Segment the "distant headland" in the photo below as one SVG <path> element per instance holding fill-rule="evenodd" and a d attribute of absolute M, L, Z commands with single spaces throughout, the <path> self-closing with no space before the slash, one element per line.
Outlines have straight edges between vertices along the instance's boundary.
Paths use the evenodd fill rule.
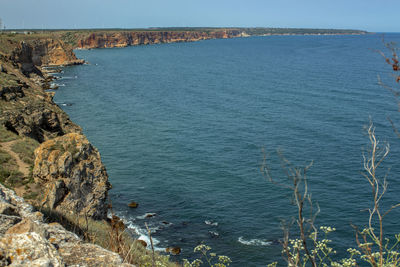
<path fill-rule="evenodd" d="M 26 39 L 28 35 L 32 35 L 32 38 L 55 38 L 61 40 L 76 49 L 84 49 L 122 47 L 134 45 L 167 43 L 182 42 L 190 42 L 211 39 L 222 39 L 255 36 L 286 35 L 354 35 L 367 34 L 368 32 L 362 30 L 342 29 L 325 29 L 291 28 L 270 28 L 266 27 L 244 28 L 224 28 L 202 27 L 175 27 L 161 28 L 132 29 L 83 29 L 75 30 L 69 29 L 47 30 L 28 29 L 24 30 L 8 30 L 3 34 L 12 35 L 24 35 L 16 39 Z"/>

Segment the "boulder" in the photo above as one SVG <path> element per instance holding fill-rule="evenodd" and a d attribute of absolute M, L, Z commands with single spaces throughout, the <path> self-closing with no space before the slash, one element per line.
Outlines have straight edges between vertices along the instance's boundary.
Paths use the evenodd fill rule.
<path fill-rule="evenodd" d="M 179 247 L 167 247 L 166 250 L 166 252 L 171 254 L 174 255 L 179 255 L 181 252 L 181 248 Z"/>
<path fill-rule="evenodd" d="M 128 207 L 133 208 L 138 208 L 139 204 L 136 202 L 133 201 L 129 203 L 128 206 Z"/>
<path fill-rule="evenodd" d="M 139 239 L 135 241 L 141 245 L 146 248 L 147 246 L 147 242 L 143 240 Z"/>

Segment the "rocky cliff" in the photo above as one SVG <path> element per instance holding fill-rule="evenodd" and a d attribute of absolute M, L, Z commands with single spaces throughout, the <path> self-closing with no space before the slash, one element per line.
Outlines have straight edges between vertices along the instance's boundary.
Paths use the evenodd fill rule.
<path fill-rule="evenodd" d="M 107 215 L 107 192 L 110 188 L 107 173 L 105 168 L 101 161 L 99 152 L 89 142 L 84 135 L 74 133 L 70 133 L 47 141 L 41 144 L 35 151 L 35 161 L 33 171 L 33 177 L 36 183 L 40 185 L 45 192 L 41 205 L 47 205 L 50 209 L 59 211 L 64 214 L 87 216 L 96 219 L 105 219 Z"/>
<path fill-rule="evenodd" d="M 94 244 L 86 243 L 75 234 L 64 229 L 60 224 L 56 223 L 48 224 L 44 222 L 42 213 L 34 211 L 33 207 L 28 204 L 21 198 L 16 195 L 13 191 L 6 188 L 0 184 L 0 266 L 51 266 L 55 267 L 70 266 L 85 266 L 89 267 L 108 266 L 122 266 L 129 267 L 134 265 L 124 263 L 122 258 L 117 254 L 104 249 Z"/>
<path fill-rule="evenodd" d="M 69 120 L 68 115 L 59 108 L 52 100 L 53 93 L 44 91 L 41 84 L 44 80 L 43 75 L 36 64 L 28 67 L 22 63 L 13 62 L 14 57 L 9 58 L 5 56 L 0 56 L 0 64 L 2 67 L 0 74 L 0 123 L 10 131 L 21 136 L 26 136 L 34 139 L 40 142 L 72 132 L 81 132 L 81 128 Z M 19 62 L 24 61 L 20 58 Z"/>
<path fill-rule="evenodd" d="M 78 40 L 76 47 L 82 49 L 100 48 L 121 47 L 136 45 L 181 42 L 190 42 L 209 39 L 234 38 L 243 36 L 243 31 L 232 29 L 227 30 L 205 31 L 131 31 L 133 32 L 125 31 L 118 31 L 114 32 L 110 31 L 104 32 L 94 32 L 83 38 Z"/>
<path fill-rule="evenodd" d="M 21 69 L 25 74 L 33 72 L 40 74 L 37 68 L 39 66 L 49 66 L 70 65 L 83 64 L 84 61 L 76 58 L 71 46 L 66 44 L 60 39 L 39 38 L 37 39 L 22 41 L 11 44 L 13 46 L 13 50 L 9 52 L 9 59 Z"/>
<path fill-rule="evenodd" d="M 100 154 L 82 134 L 81 128 L 72 122 L 66 114 L 53 101 L 54 92 L 48 92 L 45 85 L 51 78 L 41 71 L 43 66 L 76 64 L 83 63 L 76 58 L 70 45 L 66 45 L 57 38 L 30 38 L 20 41 L 18 36 L 8 39 L 1 35 L 0 45 L 0 183 L 14 189 L 16 193 L 0 185 L 0 266 L 133 266 L 123 262 L 119 255 L 92 244 L 84 243 L 80 237 L 66 230 L 58 223 L 46 224 L 46 220 L 58 221 L 64 225 L 73 225 L 71 229 L 80 229 L 79 220 L 83 219 L 97 226 L 90 229 L 107 236 L 107 232 L 110 227 L 107 221 L 108 201 L 108 191 L 111 187 L 106 170 L 101 161 Z M 22 195 L 36 208 L 46 212 L 46 218 L 23 200 Z M 82 229 L 78 234 L 92 241 Z"/>
<path fill-rule="evenodd" d="M 41 70 L 42 65 L 78 63 L 71 47 L 56 38 L 52 40 L 38 38 L 25 41 L 10 40 L 11 48 L 5 53 L 0 54 L 0 150 L 9 159 L 5 162 L 0 162 L 0 181 L 13 188 L 25 195 L 30 193 L 37 196 L 31 202 L 36 205 L 44 205 L 65 215 L 81 215 L 96 219 L 105 219 L 107 214 L 107 193 L 110 188 L 106 171 L 101 161 L 99 153 L 82 134 L 81 128 L 72 122 L 66 113 L 57 106 L 53 101 L 54 92 L 47 92 L 43 86 L 48 78 Z M 38 149 L 33 153 L 34 148 L 39 145 Z"/>

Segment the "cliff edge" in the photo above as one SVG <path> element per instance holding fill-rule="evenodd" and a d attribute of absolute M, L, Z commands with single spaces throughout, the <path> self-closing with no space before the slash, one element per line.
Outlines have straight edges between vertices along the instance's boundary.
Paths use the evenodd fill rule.
<path fill-rule="evenodd" d="M 120 47 L 151 44 L 153 44 L 183 42 L 191 42 L 212 39 L 225 39 L 246 36 L 242 31 L 233 29 L 221 29 L 223 30 L 209 31 L 128 31 L 106 32 L 95 32 L 91 33 L 87 36 L 79 36 L 77 39 L 76 48 L 81 49 L 103 48 Z"/>
<path fill-rule="evenodd" d="M 101 160 L 100 153 L 84 136 L 80 127 L 72 122 L 64 111 L 53 102 L 54 90 L 47 90 L 52 80 L 43 67 L 57 65 L 80 64 L 84 61 L 75 58 L 71 45 L 67 45 L 54 34 L 53 38 L 16 35 L 10 36 L 0 34 L 0 266 L 121 266 L 148 265 L 154 256 L 158 261 L 163 260 L 165 266 L 176 266 L 168 261 L 168 257 L 156 254 L 152 257 L 142 243 L 135 241 L 129 233 L 125 231 L 125 226 L 121 219 L 114 215 L 108 219 L 108 191 L 111 187 L 105 167 Z"/>
<path fill-rule="evenodd" d="M 76 59 L 71 46 L 65 44 L 57 38 L 53 40 L 46 38 L 33 39 L 29 38 L 25 41 L 10 39 L 6 42 L 2 36 L 2 43 L 8 43 L 8 49 L 2 47 L 0 57 L 0 154 L 4 156 L 0 163 L 0 182 L 9 187 L 13 188 L 21 196 L 30 196 L 29 201 L 36 206 L 45 206 L 65 214 L 70 213 L 87 216 L 98 220 L 105 219 L 107 215 L 107 192 L 111 188 L 105 168 L 101 161 L 100 154 L 82 134 L 81 128 L 72 122 L 66 113 L 57 106 L 53 100 L 54 93 L 46 90 L 50 78 L 42 70 L 43 66 L 65 64 L 77 64 L 84 61 Z"/>

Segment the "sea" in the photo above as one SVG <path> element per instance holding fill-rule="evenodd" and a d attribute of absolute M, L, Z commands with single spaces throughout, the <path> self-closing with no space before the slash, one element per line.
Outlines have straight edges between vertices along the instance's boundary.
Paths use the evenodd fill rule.
<path fill-rule="evenodd" d="M 307 171 L 308 191 L 312 196 L 316 227 L 329 226 L 336 228 L 329 236 L 339 259 L 349 256 L 345 249 L 356 246 L 354 226 L 363 229 L 367 224 L 372 201 L 372 190 L 363 174 L 363 155 L 368 158 L 370 143 L 366 130 L 372 123 L 381 149 L 389 144 L 390 152 L 377 171 L 378 178 L 387 180 L 388 188 L 381 205 L 383 211 L 400 201 L 400 140 L 396 133 L 396 126 L 400 128 L 400 114 L 396 96 L 390 87 L 398 88 L 390 66 L 381 54 L 392 55 L 385 43 L 400 42 L 400 33 L 376 33 L 364 35 L 298 36 L 266 36 L 138 46 L 105 49 L 77 50 L 76 55 L 90 64 L 79 66 L 64 67 L 55 82 L 59 85 L 54 100 L 82 128 L 84 133 L 100 152 L 112 185 L 109 195 L 114 213 L 123 219 L 129 232 L 136 238 L 144 240 L 150 245 L 145 225 L 149 225 L 156 250 L 162 253 L 168 247 L 181 247 L 182 254 L 170 257 L 173 261 L 192 260 L 201 256 L 192 250 L 199 244 L 206 244 L 218 255 L 225 255 L 231 258 L 233 267 L 252 266 L 265 266 L 274 261 L 285 267 L 282 249 L 283 228 L 290 227 L 290 238 L 296 238 L 298 233 L 296 222 L 297 209 L 293 204 L 292 182 L 287 176 L 287 167 L 301 169 L 312 164 Z M 385 219 L 385 235 L 393 239 L 400 230 L 399 222 L 400 210 L 394 210 Z M 262 170 L 262 165 L 267 166 L 275 183 L 271 182 Z M 135 209 L 127 207 L 133 200 L 140 205 Z"/>

